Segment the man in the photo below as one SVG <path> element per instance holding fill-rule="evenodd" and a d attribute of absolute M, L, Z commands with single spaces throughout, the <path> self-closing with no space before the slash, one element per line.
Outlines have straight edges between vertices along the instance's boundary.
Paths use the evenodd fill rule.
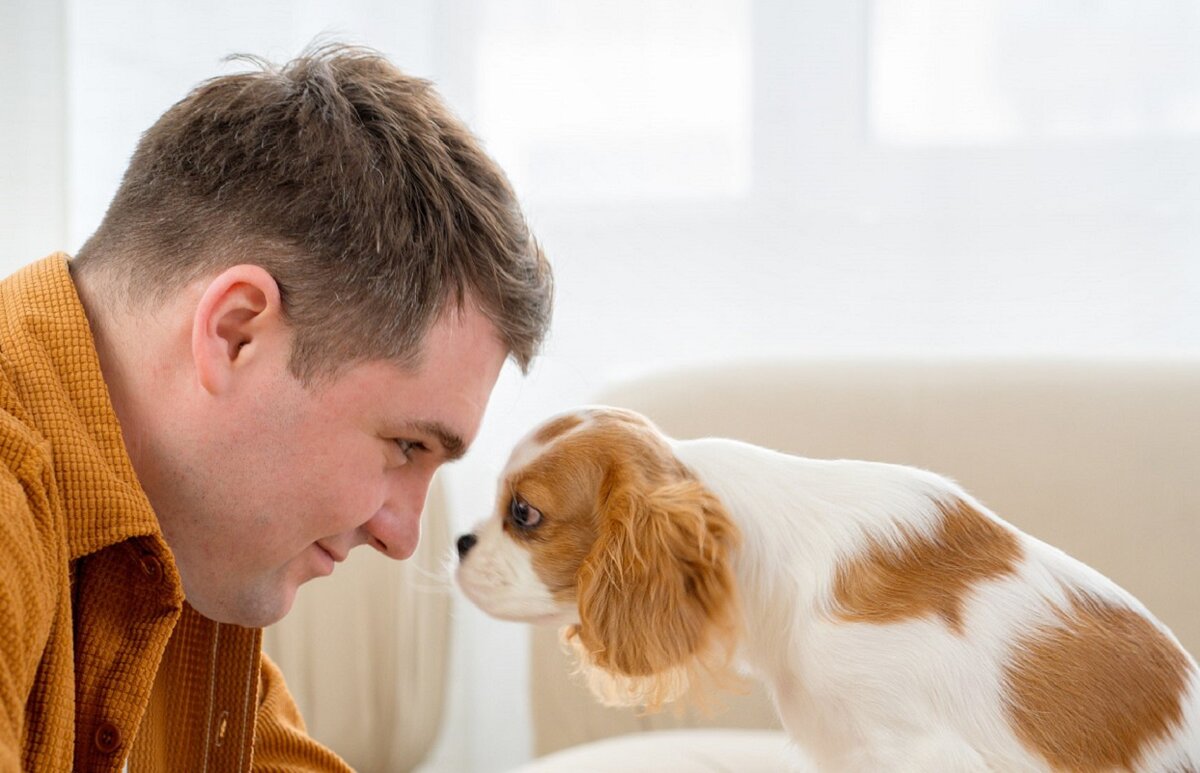
<path fill-rule="evenodd" d="M 280 69 L 259 62 L 257 70 L 204 82 L 144 134 L 104 221 L 74 259 L 53 255 L 0 282 L 0 770 L 346 770 L 344 763 L 309 738 L 277 669 L 259 652 L 260 628 L 285 616 L 300 583 L 330 572 L 355 546 L 368 545 L 398 560 L 413 553 L 426 490 L 435 469 L 468 449 L 505 357 L 527 369 L 547 330 L 551 303 L 551 271 L 529 233 L 505 178 L 425 82 L 406 77 L 371 51 L 332 46 L 312 51 Z"/>

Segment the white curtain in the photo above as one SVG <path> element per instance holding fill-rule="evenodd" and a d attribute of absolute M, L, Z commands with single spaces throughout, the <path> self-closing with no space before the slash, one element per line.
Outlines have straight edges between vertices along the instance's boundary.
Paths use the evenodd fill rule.
<path fill-rule="evenodd" d="M 162 0 L 158 1 L 7 0 L 1 5 L 0 254 L 9 270 L 55 248 L 77 248 L 100 218 L 140 131 L 194 83 L 224 70 L 220 57 L 241 50 L 284 59 L 320 33 L 376 46 L 407 70 L 432 79 L 508 170 L 558 274 L 558 307 L 550 346 L 530 377 L 504 372 L 475 450 L 445 476 L 456 531 L 486 514 L 507 448 L 531 423 L 550 412 L 591 398 L 608 380 L 661 365 L 733 357 L 900 354 L 1074 356 L 1200 353 L 1200 9 L 1185 0 L 512 0 Z M 527 756 L 524 630 L 461 606 L 455 611 L 450 711 L 436 758 L 448 770 L 502 770 Z"/>

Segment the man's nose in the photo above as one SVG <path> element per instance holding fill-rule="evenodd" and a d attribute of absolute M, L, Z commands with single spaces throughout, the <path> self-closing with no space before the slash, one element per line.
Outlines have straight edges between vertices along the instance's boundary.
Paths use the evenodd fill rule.
<path fill-rule="evenodd" d="M 420 521 L 428 493 L 430 478 L 418 482 L 410 481 L 397 485 L 385 505 L 364 526 L 372 546 L 389 557 L 398 560 L 408 558 L 417 544 L 420 532 Z"/>

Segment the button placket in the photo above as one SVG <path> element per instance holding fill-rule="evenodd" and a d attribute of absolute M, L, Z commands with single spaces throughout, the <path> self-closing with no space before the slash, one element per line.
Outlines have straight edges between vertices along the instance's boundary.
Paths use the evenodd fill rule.
<path fill-rule="evenodd" d="M 146 554 L 141 556 L 139 562 L 142 572 L 150 583 L 154 584 L 158 584 L 162 582 L 164 575 L 163 568 L 160 560 L 153 555 Z"/>
<path fill-rule="evenodd" d="M 111 722 L 103 721 L 97 727 L 93 739 L 96 749 L 105 754 L 111 754 L 120 749 L 122 740 L 119 728 Z"/>
<path fill-rule="evenodd" d="M 150 699 L 150 686 L 140 681 L 138 688 L 115 692 L 109 687 L 113 680 L 132 685 L 139 675 L 149 672 L 159 663 L 179 611 L 170 592 L 171 567 L 166 556 L 160 557 L 156 547 L 136 538 L 91 554 L 76 570 L 77 647 L 77 705 L 87 707 L 88 725 L 80 726 L 76 746 L 76 770 L 111 769 L 130 753 L 138 727 L 131 713 Z M 108 634 L 114 621 L 120 622 L 119 639 Z M 113 593 L 115 587 L 126 589 L 125 593 Z"/>
<path fill-rule="evenodd" d="M 222 711 L 218 717 L 214 743 L 215 747 L 219 748 L 223 745 L 229 725 L 229 711 Z"/>

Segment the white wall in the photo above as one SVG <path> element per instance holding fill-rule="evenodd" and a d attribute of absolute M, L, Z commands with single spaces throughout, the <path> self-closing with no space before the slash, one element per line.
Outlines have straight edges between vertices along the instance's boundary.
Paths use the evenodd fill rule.
<path fill-rule="evenodd" d="M 195 82 L 224 70 L 219 57 L 238 50 L 285 58 L 323 31 L 376 46 L 407 70 L 431 78 L 508 169 L 558 273 L 558 309 L 547 352 L 528 379 L 505 371 L 475 451 L 447 475 L 460 529 L 484 515 L 507 448 L 534 420 L 589 398 L 608 379 L 663 365 L 729 357 L 902 354 L 1199 355 L 1200 334 L 1200 14 L 1194 3 L 1141 0 L 1085 4 L 1061 0 L 572 0 L 374 0 L 105 2 L 6 0 L 0 25 L 4 56 L 0 258 L 6 271 L 55 248 L 76 249 L 98 221 L 140 131 Z M 434 769 L 499 771 L 527 756 L 524 629 L 486 619 L 465 605 L 456 612 L 455 694 Z"/>
<path fill-rule="evenodd" d="M 22 256 L 43 254 L 62 247 L 67 215 L 65 198 L 66 162 L 64 141 L 65 93 L 63 9 L 60 3 L 8 2 L 0 1 L 0 272 L 6 276 L 10 269 L 30 261 Z"/>

